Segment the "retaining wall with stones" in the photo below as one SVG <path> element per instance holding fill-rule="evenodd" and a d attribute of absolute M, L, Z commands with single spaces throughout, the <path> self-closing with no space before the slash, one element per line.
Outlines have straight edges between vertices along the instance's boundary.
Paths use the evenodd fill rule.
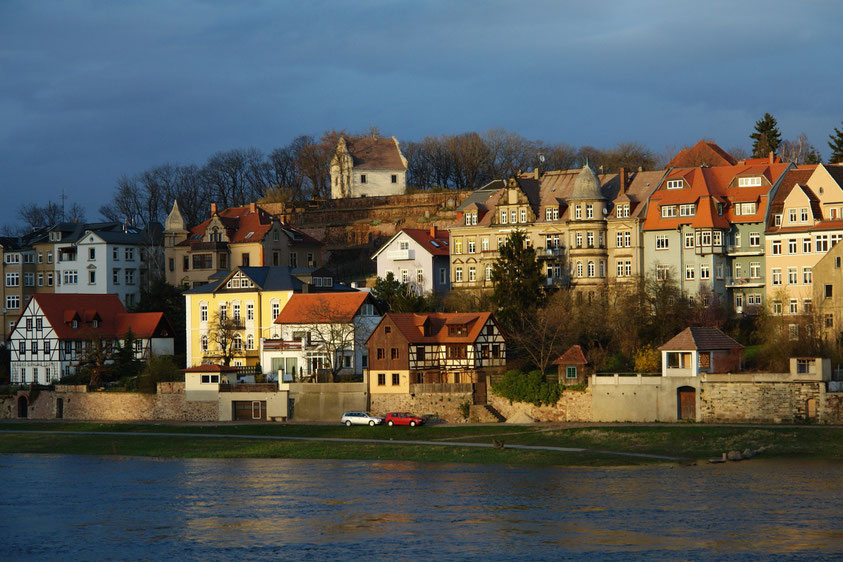
<path fill-rule="evenodd" d="M 445 421 L 452 423 L 460 423 L 465 421 L 459 407 L 467 402 L 471 405 L 473 396 L 470 383 L 467 391 L 463 391 L 432 393 L 417 393 L 413 396 L 409 394 L 390 394 L 374 393 L 370 395 L 370 411 L 378 416 L 395 411 L 406 411 L 418 415 L 435 415 Z"/>
<path fill-rule="evenodd" d="M 702 422 L 757 422 L 770 423 L 807 421 L 812 419 L 818 422 L 835 424 L 843 423 L 843 397 L 838 393 L 826 393 L 826 382 L 816 381 L 785 382 L 727 382 L 719 383 L 705 382 L 701 384 L 700 406 Z M 810 411 L 813 405 L 815 412 Z"/>
<path fill-rule="evenodd" d="M 587 422 L 592 420 L 592 396 L 590 388 L 583 391 L 565 391 L 555 405 L 549 406 L 536 406 L 532 404 L 523 402 L 510 402 L 508 398 L 503 398 L 490 393 L 488 397 L 489 404 L 504 416 L 507 420 L 523 418 L 524 414 L 534 421 L 553 422 Z"/>

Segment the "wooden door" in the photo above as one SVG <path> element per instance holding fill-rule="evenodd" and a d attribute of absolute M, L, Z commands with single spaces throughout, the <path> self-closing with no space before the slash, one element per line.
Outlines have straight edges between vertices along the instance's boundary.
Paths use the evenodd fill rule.
<path fill-rule="evenodd" d="M 251 421 L 266 420 L 266 401 L 232 401 L 233 414 L 232 419 L 242 421 Z"/>
<path fill-rule="evenodd" d="M 678 389 L 678 419 L 683 420 L 696 420 L 696 392 L 694 388 L 685 386 Z"/>
<path fill-rule="evenodd" d="M 473 383 L 473 400 L 474 404 L 487 404 L 487 393 L 485 377 L 481 375 L 477 382 Z"/>

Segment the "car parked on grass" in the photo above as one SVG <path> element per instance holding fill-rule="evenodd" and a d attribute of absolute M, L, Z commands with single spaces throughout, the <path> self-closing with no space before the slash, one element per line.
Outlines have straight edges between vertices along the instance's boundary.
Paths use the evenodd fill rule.
<path fill-rule="evenodd" d="M 340 423 L 341 423 L 347 426 L 358 425 L 367 425 L 372 426 L 384 423 L 383 418 L 369 414 L 369 413 L 358 411 L 350 411 L 344 413 L 341 418 Z"/>
<path fill-rule="evenodd" d="M 385 423 L 390 426 L 397 425 L 407 425 L 413 427 L 418 425 L 422 425 L 425 423 L 425 419 L 406 412 L 391 412 L 386 415 L 385 419 Z"/>

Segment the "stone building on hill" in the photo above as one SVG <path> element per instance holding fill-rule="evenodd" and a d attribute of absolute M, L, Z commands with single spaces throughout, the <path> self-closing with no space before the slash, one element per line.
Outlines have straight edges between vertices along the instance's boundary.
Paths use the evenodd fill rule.
<path fill-rule="evenodd" d="M 407 160 L 400 151 L 399 144 L 395 138 L 381 138 L 375 135 L 360 138 L 340 137 L 330 166 L 331 176 L 331 198 L 336 199 L 352 197 L 395 195 L 403 194 L 406 189 Z"/>

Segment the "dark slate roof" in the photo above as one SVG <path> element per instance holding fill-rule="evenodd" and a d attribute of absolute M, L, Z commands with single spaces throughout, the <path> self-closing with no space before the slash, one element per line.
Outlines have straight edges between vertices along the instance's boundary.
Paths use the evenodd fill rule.
<path fill-rule="evenodd" d="M 688 327 L 659 348 L 659 350 L 666 351 L 676 351 L 699 350 L 703 351 L 720 350 L 728 350 L 743 349 L 743 346 L 717 328 L 709 327 Z"/>

